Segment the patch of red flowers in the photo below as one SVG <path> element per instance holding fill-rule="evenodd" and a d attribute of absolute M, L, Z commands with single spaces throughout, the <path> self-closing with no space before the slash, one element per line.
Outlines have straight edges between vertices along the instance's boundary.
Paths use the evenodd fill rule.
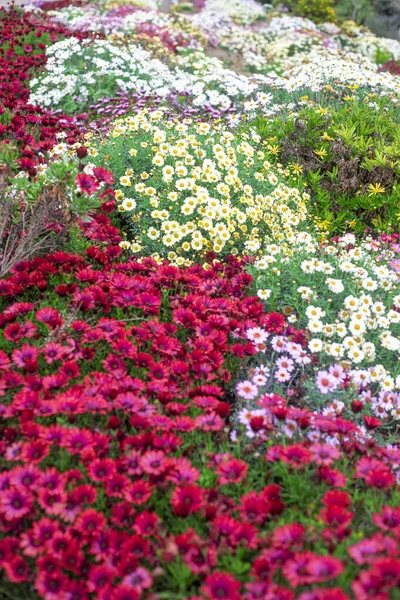
<path fill-rule="evenodd" d="M 28 82 L 37 69 L 41 68 L 46 62 L 46 45 L 70 34 L 67 29 L 54 23 L 43 13 L 39 16 L 32 13 L 11 9 L 0 11 L 0 144 L 10 146 L 17 151 L 20 168 L 34 174 L 36 164 L 43 161 L 43 153 L 52 148 L 57 142 L 56 133 L 65 133 L 72 144 L 80 137 L 80 132 L 73 123 L 72 117 L 58 115 L 30 104 Z M 77 33 L 73 35 L 83 37 L 87 34 Z"/>
<path fill-rule="evenodd" d="M 391 60 L 386 62 L 380 66 L 379 71 L 387 71 L 394 75 L 400 75 L 400 61 Z"/>
<path fill-rule="evenodd" d="M 394 473 L 400 463 L 399 455 L 376 446 L 366 449 L 358 443 L 352 427 L 327 417 L 311 420 L 313 429 L 329 430 L 338 437 L 338 449 L 302 439 L 271 447 L 257 458 L 257 446 L 236 448 L 226 440 L 230 406 L 225 397 L 233 374 L 255 351 L 244 332 L 258 324 L 302 337 L 275 313 L 264 314 L 262 302 L 247 293 L 251 281 L 242 262 L 232 257 L 205 270 L 199 264 L 183 269 L 149 259 L 121 261 L 118 232 L 103 213 L 82 229 L 93 242 L 85 257 L 59 252 L 19 264 L 1 284 L 0 343 L 0 428 L 0 567 L 10 583 L 29 586 L 43 599 L 119 600 L 156 598 L 159 589 L 174 594 L 184 580 L 186 598 L 199 599 L 365 600 L 372 589 L 382 598 L 399 589 L 400 512 L 391 506 Z M 386 497 L 382 511 L 364 512 L 352 490 L 363 488 Z M 303 477 L 307 495 L 311 489 L 313 503 L 299 504 L 291 499 L 299 477 Z M 286 407 L 294 419 L 304 419 L 305 409 Z M 276 395 L 269 398 L 282 408 L 285 399 Z M 364 538 L 357 535 L 361 517 Z"/>

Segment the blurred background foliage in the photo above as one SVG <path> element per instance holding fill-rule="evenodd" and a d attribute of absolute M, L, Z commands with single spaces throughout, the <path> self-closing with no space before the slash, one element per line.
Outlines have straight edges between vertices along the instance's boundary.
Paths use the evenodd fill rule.
<path fill-rule="evenodd" d="M 339 21 L 348 20 L 354 21 L 358 24 L 370 28 L 375 35 L 396 39 L 400 39 L 400 0 L 282 0 L 284 1 L 275 0 L 274 5 L 282 5 L 288 7 L 290 11 L 300 16 L 311 18 L 316 21 L 327 20 L 333 20 L 328 16 L 334 11 Z M 270 4 L 272 0 L 265 0 L 264 4 Z"/>

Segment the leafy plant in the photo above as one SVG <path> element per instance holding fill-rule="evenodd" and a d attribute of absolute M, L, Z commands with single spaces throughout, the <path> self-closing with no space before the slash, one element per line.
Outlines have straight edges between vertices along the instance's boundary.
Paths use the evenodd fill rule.
<path fill-rule="evenodd" d="M 336 233 L 349 229 L 361 231 L 366 228 L 391 230 L 397 226 L 400 176 L 400 138 L 399 109 L 389 100 L 369 94 L 345 97 L 337 106 L 310 102 L 294 117 L 280 116 L 271 121 L 259 117 L 252 123 L 257 132 L 265 141 L 271 157 L 284 163 L 298 179 L 300 184 L 309 188 L 312 193 L 312 210 L 319 221 L 329 222 L 329 232 Z"/>

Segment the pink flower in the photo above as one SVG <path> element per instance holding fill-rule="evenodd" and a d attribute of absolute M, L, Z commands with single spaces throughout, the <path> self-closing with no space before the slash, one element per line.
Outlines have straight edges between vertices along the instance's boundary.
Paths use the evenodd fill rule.
<path fill-rule="evenodd" d="M 252 400 L 257 397 L 258 393 L 258 387 L 250 381 L 244 381 L 237 384 L 236 389 L 238 395 L 242 398 L 246 400 Z"/>
<path fill-rule="evenodd" d="M 218 482 L 219 485 L 225 485 L 231 483 L 237 484 L 241 482 L 245 478 L 247 474 L 248 466 L 246 462 L 236 459 L 229 459 L 231 460 L 224 461 L 219 464 L 215 472 L 219 475 Z"/>
<path fill-rule="evenodd" d="M 318 443 L 314 443 L 309 447 L 309 451 L 310 451 L 317 465 L 328 466 L 341 457 L 341 452 L 336 448 L 329 444 Z"/>
<path fill-rule="evenodd" d="M 97 179 L 90 175 L 83 173 L 81 173 L 76 176 L 75 181 L 76 185 L 79 187 L 80 191 L 90 195 L 97 191 L 99 188 L 99 183 Z"/>
<path fill-rule="evenodd" d="M 318 371 L 316 378 L 316 384 L 319 390 L 322 394 L 326 394 L 335 390 L 338 384 L 338 380 L 331 374 L 327 371 Z"/>

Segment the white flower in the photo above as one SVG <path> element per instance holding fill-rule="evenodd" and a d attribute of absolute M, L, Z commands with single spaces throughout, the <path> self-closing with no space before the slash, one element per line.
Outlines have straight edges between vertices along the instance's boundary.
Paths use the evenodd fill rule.
<path fill-rule="evenodd" d="M 133 199 L 129 198 L 125 198 L 121 205 L 125 212 L 126 211 L 131 211 L 135 209 L 136 207 L 136 201 Z"/>
<path fill-rule="evenodd" d="M 310 319 L 307 325 L 307 329 L 312 333 L 318 333 L 322 331 L 323 329 L 323 324 L 320 320 L 316 319 Z"/>
<path fill-rule="evenodd" d="M 316 306 L 312 305 L 308 306 L 305 312 L 306 316 L 310 319 L 318 319 L 325 316 L 326 313 L 321 308 Z"/>
<path fill-rule="evenodd" d="M 253 341 L 257 343 L 262 343 L 266 341 L 269 335 L 267 331 L 259 327 L 255 327 L 246 331 L 246 337 L 251 341 Z"/>
<path fill-rule="evenodd" d="M 320 339 L 316 338 L 314 338 L 309 341 L 308 346 L 310 352 L 315 353 L 320 352 L 323 348 L 323 343 Z"/>
<path fill-rule="evenodd" d="M 356 346 L 347 351 L 349 352 L 347 354 L 350 360 L 355 363 L 361 363 L 365 356 L 364 352 L 358 347 Z"/>
<path fill-rule="evenodd" d="M 344 286 L 341 280 L 329 278 L 327 278 L 326 281 L 327 287 L 328 285 L 329 290 L 336 294 L 338 294 L 344 291 Z"/>
<path fill-rule="evenodd" d="M 267 300 L 270 296 L 272 292 L 272 290 L 270 289 L 261 289 L 257 291 L 257 295 L 260 299 L 265 300 Z"/>

